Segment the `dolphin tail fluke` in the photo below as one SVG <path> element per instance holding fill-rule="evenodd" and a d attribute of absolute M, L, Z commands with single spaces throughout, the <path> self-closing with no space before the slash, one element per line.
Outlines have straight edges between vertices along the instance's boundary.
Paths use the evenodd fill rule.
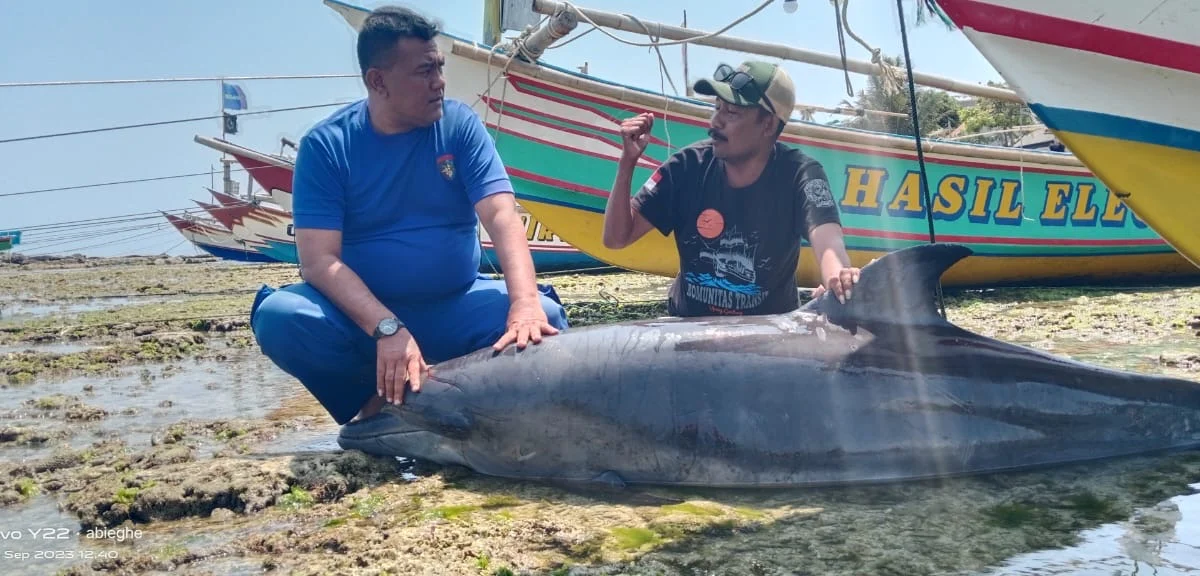
<path fill-rule="evenodd" d="M 804 306 L 803 310 L 824 313 L 830 321 L 846 327 L 880 325 L 917 325 L 946 324 L 937 307 L 936 288 L 944 272 L 962 259 L 974 252 L 963 244 L 938 243 L 914 246 L 888 253 L 863 268 L 858 282 L 852 292 L 852 299 L 842 305 L 831 291 Z"/>

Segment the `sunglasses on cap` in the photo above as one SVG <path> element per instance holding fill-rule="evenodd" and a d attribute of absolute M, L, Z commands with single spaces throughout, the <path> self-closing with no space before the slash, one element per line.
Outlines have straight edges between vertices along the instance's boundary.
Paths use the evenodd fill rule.
<path fill-rule="evenodd" d="M 764 104 L 774 114 L 778 114 L 769 99 L 765 98 L 762 90 L 751 76 L 745 72 L 736 70 L 727 64 L 720 64 L 714 72 L 713 76 L 716 81 L 726 83 L 740 96 L 748 102 Z"/>

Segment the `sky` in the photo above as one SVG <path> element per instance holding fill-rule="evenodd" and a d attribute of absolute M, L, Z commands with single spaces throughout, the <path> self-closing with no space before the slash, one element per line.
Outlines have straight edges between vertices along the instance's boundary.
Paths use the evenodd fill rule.
<path fill-rule="evenodd" d="M 254 75 L 356 74 L 355 33 L 339 15 L 320 0 L 157 0 L 6 2 L 0 30 L 0 83 Z M 221 137 L 221 120 L 214 120 L 0 143 L 0 230 L 163 210 L 196 209 L 192 200 L 212 201 L 205 187 L 220 188 L 220 153 L 193 141 L 195 135 Z M 23 87 L 0 87 L 0 140 L 114 126 L 219 115 L 221 86 L 216 80 L 203 82 Z M 128 231 L 84 239 L 85 228 L 25 232 L 17 252 L 106 256 L 133 254 L 200 254 L 161 218 L 123 224 Z M 547 52 L 542 60 L 569 69 L 587 65 L 590 76 L 656 91 L 664 90 L 658 62 L 652 49 L 623 45 L 596 30 L 579 40 Z M 726 34 L 832 54 L 839 52 L 832 4 L 824 0 L 799 0 L 799 9 L 788 15 L 779 0 Z M 978 84 L 1001 78 L 964 36 L 935 20 L 908 30 L 914 70 Z M 686 0 L 587 0 L 576 5 L 679 26 L 687 7 L 687 27 L 713 32 L 761 5 L 761 0 L 704 3 Z M 358 77 L 326 79 L 242 80 L 250 111 L 353 101 L 366 96 Z M 281 137 L 297 142 L 307 129 L 337 108 L 329 107 L 241 117 L 233 142 L 265 152 L 279 153 Z M 888 0 L 856 0 L 848 4 L 849 23 L 854 32 L 889 55 L 903 54 L 896 4 Z M 405 4 L 440 20 L 447 32 L 474 40 L 482 39 L 483 0 L 359 1 L 350 3 L 369 8 L 392 3 Z M 797 85 L 797 103 L 835 106 L 848 97 L 843 71 L 795 62 L 784 62 Z M 710 75 L 719 62 L 738 63 L 748 55 L 694 44 L 688 48 L 689 83 Z M 12 196 L 26 191 L 211 171 L 217 175 Z M 661 51 L 681 96 L 684 88 L 680 46 L 668 46 Z M 847 57 L 868 61 L 870 54 L 847 36 Z M 614 35 L 638 42 L 647 41 L 643 35 L 609 30 Z M 866 76 L 849 74 L 855 92 L 865 86 Z M 244 191 L 248 175 L 234 172 Z M 905 11 L 915 10 L 915 0 L 906 0 Z M 575 35 L 591 27 L 581 22 Z"/>

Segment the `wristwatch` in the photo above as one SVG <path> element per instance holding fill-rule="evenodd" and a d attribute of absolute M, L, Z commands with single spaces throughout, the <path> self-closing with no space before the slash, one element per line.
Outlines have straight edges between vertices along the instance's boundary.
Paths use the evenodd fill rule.
<path fill-rule="evenodd" d="M 378 339 L 396 334 L 400 329 L 404 327 L 404 324 L 394 317 L 389 317 L 381 320 L 376 327 L 373 334 L 374 339 L 378 340 Z"/>

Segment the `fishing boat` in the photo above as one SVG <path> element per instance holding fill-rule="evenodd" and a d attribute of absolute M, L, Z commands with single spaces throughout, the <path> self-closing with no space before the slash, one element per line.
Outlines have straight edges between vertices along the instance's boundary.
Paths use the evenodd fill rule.
<path fill-rule="evenodd" d="M 936 0 L 937 4 L 1059 139 L 1144 221 L 1184 256 L 1200 266 L 1200 235 L 1192 228 L 1200 214 L 1200 123 L 1195 108 L 1200 89 L 1200 12 L 1193 0 L 1053 0 Z"/>
<path fill-rule="evenodd" d="M 243 199 L 209 189 L 210 194 L 218 201 L 219 206 L 197 202 L 239 239 L 264 254 L 280 262 L 295 263 L 299 262 L 294 236 L 291 213 L 261 202 L 249 202 Z"/>
<path fill-rule="evenodd" d="M 942 277 L 946 286 L 976 286 L 1118 282 L 1198 277 L 1200 272 L 1135 215 L 1079 160 L 1068 153 L 924 140 L 923 149 L 931 201 L 927 204 L 921 192 L 921 171 L 914 138 L 792 120 L 780 139 L 823 163 L 840 210 L 851 258 L 858 267 L 885 253 L 932 240 L 967 244 L 975 253 Z M 618 127 L 622 119 L 646 111 L 656 114 L 652 137 L 634 177 L 635 187 L 649 178 L 655 167 L 680 147 L 705 138 L 713 106 L 704 100 L 664 94 L 600 79 L 539 61 L 535 37 L 568 40 L 571 24 L 562 20 L 579 9 L 594 23 L 630 31 L 650 30 L 658 37 L 676 39 L 706 34 L 544 0 L 528 2 L 549 21 L 526 38 L 522 51 L 535 57 L 508 57 L 511 51 L 443 33 L 437 40 L 446 59 L 447 96 L 471 104 L 489 128 L 511 176 L 521 205 L 574 247 L 602 261 L 626 269 L 674 277 L 680 268 L 673 238 L 652 232 L 624 250 L 609 250 L 602 245 L 603 214 L 621 151 Z M 796 274 L 800 286 L 817 286 L 819 275 L 810 248 L 805 245 Z M 335 0 L 322 0 L 357 30 L 369 10 Z M 729 41 L 730 46 L 753 46 L 762 53 L 787 58 L 799 50 L 745 40 Z M 713 37 L 695 42 L 715 44 Z"/>
<path fill-rule="evenodd" d="M 249 242 L 260 247 L 273 257 L 289 262 L 297 262 L 294 232 L 292 228 L 292 184 L 294 163 L 290 158 L 262 153 L 230 142 L 224 139 L 194 136 L 196 142 L 232 156 L 265 192 L 251 203 L 225 195 L 214 194 L 223 205 L 234 209 L 222 216 L 222 223 L 229 219 L 231 228 Z M 567 243 L 518 204 L 518 211 L 526 230 L 526 238 L 531 250 L 535 268 L 539 272 L 587 271 L 608 268 L 604 264 Z M 483 226 L 478 226 L 481 249 L 480 272 L 487 273 L 503 272 L 488 232 Z"/>
<path fill-rule="evenodd" d="M 199 249 L 217 258 L 234 261 L 260 263 L 274 263 L 278 261 L 236 237 L 231 231 L 217 224 L 205 222 L 195 217 L 177 215 L 165 212 L 160 213 L 190 242 Z"/>

